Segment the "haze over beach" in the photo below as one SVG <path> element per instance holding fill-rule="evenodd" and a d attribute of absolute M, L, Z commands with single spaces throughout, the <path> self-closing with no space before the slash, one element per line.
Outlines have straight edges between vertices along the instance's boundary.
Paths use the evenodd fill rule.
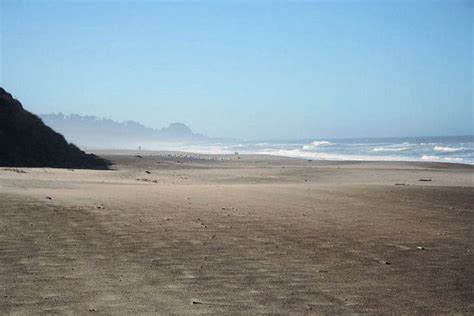
<path fill-rule="evenodd" d="M 273 1 L 222 2 L 96 1 L 8 1 L 0 1 L 0 314 L 10 315 L 95 313 L 104 315 L 155 314 L 474 314 L 474 261 L 472 256 L 474 213 L 473 1 Z"/>
<path fill-rule="evenodd" d="M 317 140 L 306 139 L 298 140 L 259 140 L 253 141 L 238 139 L 214 138 L 194 133 L 187 125 L 180 123 L 172 123 L 168 127 L 157 130 L 132 121 L 121 122 L 89 116 L 54 114 L 45 114 L 40 117 L 49 125 L 83 148 L 94 149 L 124 149 L 165 150 L 200 153 L 205 154 L 260 154 L 319 160 L 390 161 L 431 161 L 474 164 L 474 136 L 414 137 L 389 137 L 356 138 Z"/>

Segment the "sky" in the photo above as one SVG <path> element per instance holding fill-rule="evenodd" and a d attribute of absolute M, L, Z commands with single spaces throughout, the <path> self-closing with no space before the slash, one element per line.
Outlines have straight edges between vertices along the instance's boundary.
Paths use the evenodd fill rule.
<path fill-rule="evenodd" d="M 209 136 L 248 139 L 298 139 L 356 137 L 472 135 L 474 123 L 473 96 L 473 11 L 473 1 L 323 1 L 167 2 L 141 1 L 0 1 L 0 84 L 22 102 L 25 108 L 35 113 L 58 112 L 100 116 L 120 121 L 133 120 L 158 129 L 174 122 L 184 122 L 195 131 Z"/>

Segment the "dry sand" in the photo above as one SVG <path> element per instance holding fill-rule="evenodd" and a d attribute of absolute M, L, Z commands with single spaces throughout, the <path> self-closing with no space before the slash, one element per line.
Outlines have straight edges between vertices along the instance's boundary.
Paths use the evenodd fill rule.
<path fill-rule="evenodd" d="M 57 313 L 134 314 L 269 313 L 273 314 L 352 313 L 474 313 L 474 263 L 473 258 L 474 190 L 472 166 L 425 163 L 322 162 L 259 156 L 187 156 L 163 153 L 140 153 L 141 158 L 130 152 L 102 153 L 115 163 L 113 171 L 95 171 L 58 169 L 0 168 L 0 314 L 52 314 Z"/>

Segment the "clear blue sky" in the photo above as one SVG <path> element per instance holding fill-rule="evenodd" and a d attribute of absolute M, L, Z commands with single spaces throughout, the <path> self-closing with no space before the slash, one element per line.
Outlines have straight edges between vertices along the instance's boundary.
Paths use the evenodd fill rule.
<path fill-rule="evenodd" d="M 467 1 L 275 2 L 187 3 L 134 2 L 2 1 L 0 7 L 1 31 L 0 84 L 16 96 L 31 112 L 42 113 L 57 112 L 87 114 L 119 120 L 135 120 L 153 127 L 161 127 L 176 121 L 183 122 L 205 135 L 255 139 L 390 136 L 473 135 L 473 1 Z"/>

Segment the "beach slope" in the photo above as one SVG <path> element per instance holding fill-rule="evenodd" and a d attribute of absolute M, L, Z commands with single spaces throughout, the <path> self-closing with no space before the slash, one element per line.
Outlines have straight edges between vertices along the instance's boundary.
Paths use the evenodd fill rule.
<path fill-rule="evenodd" d="M 434 163 L 356 162 L 321 162 L 262 156 L 205 156 L 170 153 L 114 153 L 100 152 L 101 156 L 115 163 L 111 171 L 37 168 L 0 168 L 0 314 L 103 313 L 108 314 L 291 313 L 474 313 L 473 297 L 474 269 L 472 252 L 474 215 L 473 166 Z"/>

